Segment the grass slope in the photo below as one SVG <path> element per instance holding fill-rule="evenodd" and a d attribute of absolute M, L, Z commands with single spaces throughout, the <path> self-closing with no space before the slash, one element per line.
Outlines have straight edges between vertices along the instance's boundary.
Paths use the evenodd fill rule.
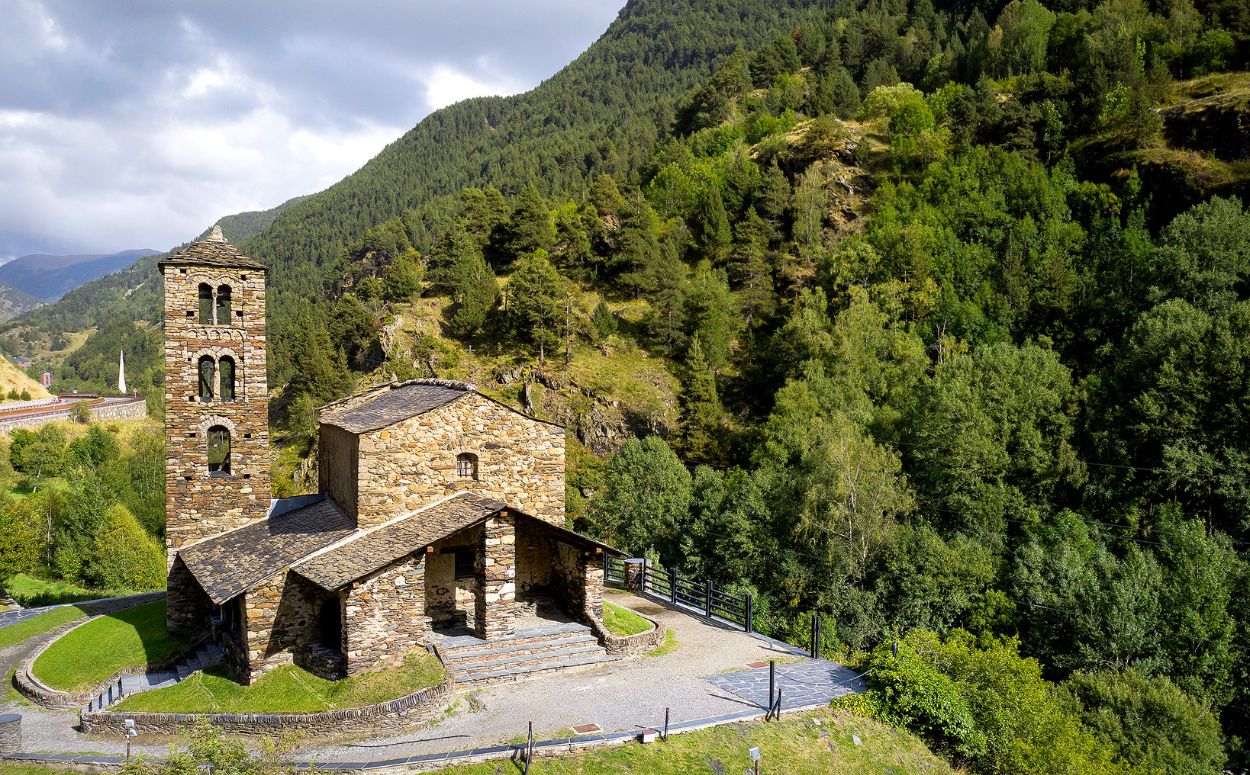
<path fill-rule="evenodd" d="M 444 676 L 442 664 L 433 656 L 421 650 L 408 655 L 401 667 L 375 671 L 338 681 L 327 681 L 293 665 L 278 667 L 247 687 L 238 684 L 219 671 L 199 672 L 174 686 L 129 697 L 116 707 L 120 710 L 162 712 L 213 713 L 302 713 L 364 706 L 402 697 L 420 689 L 440 684 Z"/>
<path fill-rule="evenodd" d="M 46 580 L 33 577 L 22 572 L 11 577 L 4 583 L 4 587 L 11 598 L 24 607 L 33 607 L 76 602 L 109 596 L 110 593 L 87 589 L 62 580 Z"/>
<path fill-rule="evenodd" d="M 628 636 L 645 632 L 653 628 L 651 623 L 633 611 L 605 601 L 603 605 L 604 611 L 603 618 L 605 627 L 612 633 L 623 636 Z"/>
<path fill-rule="evenodd" d="M 37 635 L 49 632 L 84 617 L 84 612 L 73 606 L 66 606 L 39 615 L 15 624 L 0 628 L 0 648 L 7 648 L 22 642 Z"/>
<path fill-rule="evenodd" d="M 785 718 L 778 723 L 754 722 L 718 727 L 672 736 L 668 743 L 643 744 L 633 743 L 620 747 L 536 762 L 533 769 L 546 775 L 586 775 L 602 773 L 634 773 L 652 775 L 685 775 L 689 773 L 742 773 L 751 771 L 750 748 L 759 747 L 762 756 L 761 772 L 777 775 L 846 775 L 866 773 L 954 773 L 949 764 L 928 750 L 920 740 L 910 734 L 862 717 L 826 710 Z M 518 771 L 512 763 L 489 762 L 440 770 L 445 775 L 493 775 Z M 857 736 L 863 745 L 856 745 L 852 736 Z"/>
<path fill-rule="evenodd" d="M 166 662 L 187 645 L 183 639 L 170 637 L 165 629 L 165 601 L 157 601 L 100 617 L 68 633 L 58 640 L 35 661 L 33 668 L 34 675 L 50 687 L 66 691 L 79 691 L 94 688 L 122 669 Z"/>
<path fill-rule="evenodd" d="M 0 356 L 0 397 L 7 395 L 10 390 L 16 390 L 19 394 L 24 390 L 28 392 L 32 399 L 45 398 L 51 394 L 40 384 L 25 373 L 15 364 L 7 358 Z"/>

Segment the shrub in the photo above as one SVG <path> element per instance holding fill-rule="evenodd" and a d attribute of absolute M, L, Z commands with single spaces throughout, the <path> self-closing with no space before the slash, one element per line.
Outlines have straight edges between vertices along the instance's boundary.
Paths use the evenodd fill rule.
<path fill-rule="evenodd" d="M 106 523 L 96 536 L 91 549 L 85 574 L 97 585 L 104 588 L 142 590 L 159 588 L 165 581 L 165 554 L 124 506 L 118 504 L 111 507 L 106 514 Z"/>

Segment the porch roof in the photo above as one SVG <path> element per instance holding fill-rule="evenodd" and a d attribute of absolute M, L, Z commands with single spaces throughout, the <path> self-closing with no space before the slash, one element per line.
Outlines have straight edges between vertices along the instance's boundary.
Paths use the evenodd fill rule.
<path fill-rule="evenodd" d="M 354 529 L 352 522 L 328 498 L 286 511 L 274 508 L 273 516 L 182 548 L 177 554 L 213 602 L 220 605 L 272 577 L 299 560 L 350 535 Z"/>
<path fill-rule="evenodd" d="M 361 530 L 314 554 L 293 567 L 294 571 L 327 591 L 339 589 L 455 533 L 475 526 L 506 509 L 515 516 L 548 532 L 556 539 L 588 549 L 595 548 L 617 555 L 624 554 L 610 546 L 512 509 L 503 502 L 466 491 L 371 529 Z"/>

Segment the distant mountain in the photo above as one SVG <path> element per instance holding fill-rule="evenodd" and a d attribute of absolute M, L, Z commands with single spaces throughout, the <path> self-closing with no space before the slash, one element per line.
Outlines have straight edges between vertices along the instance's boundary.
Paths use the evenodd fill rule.
<path fill-rule="evenodd" d="M 34 254 L 23 256 L 0 267 L 0 283 L 4 283 L 41 300 L 50 301 L 58 299 L 69 291 L 93 280 L 129 267 L 141 258 L 156 254 L 155 250 L 139 249 L 122 251 L 110 254 L 62 255 Z"/>
<path fill-rule="evenodd" d="M 46 302 L 6 283 L 0 282 L 0 323 L 4 322 L 44 305 Z"/>

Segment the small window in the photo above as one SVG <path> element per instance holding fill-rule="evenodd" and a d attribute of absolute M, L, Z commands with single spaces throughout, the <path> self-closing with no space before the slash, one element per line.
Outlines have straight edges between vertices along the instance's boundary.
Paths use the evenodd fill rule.
<path fill-rule="evenodd" d="M 208 434 L 207 463 L 210 475 L 229 476 L 231 469 L 231 450 L 230 433 L 228 429 L 222 426 L 214 426 L 209 429 Z"/>
<path fill-rule="evenodd" d="M 457 456 L 457 474 L 459 478 L 464 479 L 478 480 L 478 459 L 476 455 L 469 453 L 462 453 Z"/>
<path fill-rule="evenodd" d="M 219 363 L 220 397 L 222 401 L 234 401 L 236 396 L 235 393 L 235 382 L 236 378 L 235 367 L 235 363 L 231 357 L 226 356 L 221 358 Z"/>
<path fill-rule="evenodd" d="M 224 284 L 218 287 L 216 295 L 216 311 L 215 322 L 220 325 L 230 325 L 231 319 L 231 287 Z"/>
<path fill-rule="evenodd" d="M 209 402 L 213 400 L 215 389 L 216 373 L 216 364 L 210 356 L 202 356 L 199 360 L 197 369 L 198 377 L 198 396 L 200 401 Z"/>
<path fill-rule="evenodd" d="M 211 286 L 206 283 L 200 283 L 198 291 L 199 313 L 199 324 L 210 325 L 213 323 L 213 294 Z"/>

